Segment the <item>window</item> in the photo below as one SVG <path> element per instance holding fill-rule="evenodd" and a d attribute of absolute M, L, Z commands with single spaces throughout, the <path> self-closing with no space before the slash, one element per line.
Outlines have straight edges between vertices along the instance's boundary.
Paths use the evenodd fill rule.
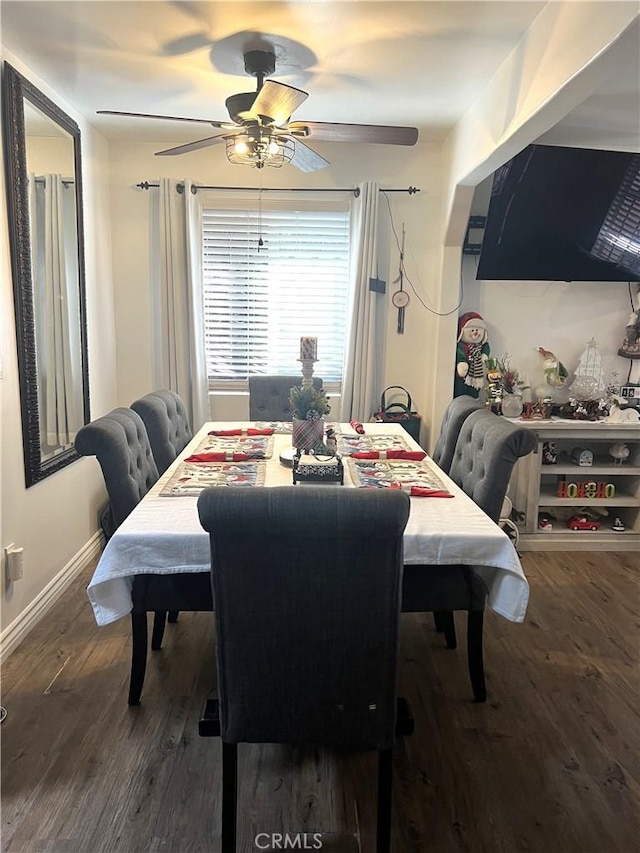
<path fill-rule="evenodd" d="M 595 256 L 628 270 L 630 275 L 640 274 L 640 219 L 638 198 L 640 200 L 640 158 L 634 157 L 608 211 L 591 252 Z"/>
<path fill-rule="evenodd" d="M 291 374 L 300 372 L 299 346 L 300 336 L 311 335 L 318 338 L 318 361 L 314 370 L 326 383 L 341 382 L 346 331 L 349 258 L 349 212 L 347 203 L 334 200 L 331 205 L 296 199 L 292 202 L 276 201 L 263 202 L 261 211 L 229 206 L 203 210 L 203 273 L 207 369 L 211 388 L 244 388 L 249 374 Z"/>

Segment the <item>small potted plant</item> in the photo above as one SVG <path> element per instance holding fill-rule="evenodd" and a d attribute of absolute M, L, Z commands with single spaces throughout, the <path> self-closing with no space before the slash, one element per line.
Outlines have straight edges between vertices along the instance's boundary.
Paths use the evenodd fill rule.
<path fill-rule="evenodd" d="M 310 450 L 322 443 L 324 435 L 324 416 L 330 412 L 329 400 L 323 388 L 295 386 L 290 391 L 290 403 L 293 412 L 292 443 L 296 448 L 306 451 Z"/>

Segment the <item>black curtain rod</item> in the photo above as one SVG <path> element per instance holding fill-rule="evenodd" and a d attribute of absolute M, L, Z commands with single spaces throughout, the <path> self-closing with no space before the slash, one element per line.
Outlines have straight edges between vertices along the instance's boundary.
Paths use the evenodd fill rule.
<path fill-rule="evenodd" d="M 250 187 L 218 186 L 197 185 L 193 184 L 191 189 L 194 194 L 199 190 L 226 190 L 256 192 L 266 193 L 267 192 L 310 192 L 351 193 L 357 198 L 360 194 L 360 188 L 272 188 Z M 410 186 L 407 188 L 379 188 L 379 192 L 398 193 L 407 193 L 410 195 L 420 192 L 419 188 Z M 145 181 L 135 185 L 140 189 L 145 190 L 159 187 L 158 183 Z M 179 183 L 176 190 L 181 194 L 184 190 L 184 184 Z"/>
<path fill-rule="evenodd" d="M 66 186 L 71 185 L 75 183 L 74 179 L 62 179 L 61 183 Z M 36 177 L 35 179 L 35 183 L 45 183 L 46 179 L 43 177 Z"/>

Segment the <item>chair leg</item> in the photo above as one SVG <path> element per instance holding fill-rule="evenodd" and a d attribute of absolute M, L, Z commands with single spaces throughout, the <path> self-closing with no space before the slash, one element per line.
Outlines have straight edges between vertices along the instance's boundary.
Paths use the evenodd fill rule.
<path fill-rule="evenodd" d="M 128 703 L 131 706 L 139 705 L 145 676 L 148 638 L 147 617 L 146 612 L 136 613 L 131 613 L 132 626 L 132 656 Z"/>
<path fill-rule="evenodd" d="M 434 615 L 437 631 L 444 633 L 446 646 L 449 649 L 456 649 L 457 645 L 454 616 L 453 611 L 435 611 Z"/>
<path fill-rule="evenodd" d="M 402 737 L 412 735 L 414 731 L 415 725 L 407 700 L 403 697 L 397 697 L 396 729 L 395 730 L 396 737 Z"/>
<path fill-rule="evenodd" d="M 221 843 L 222 853 L 236 853 L 236 822 L 237 800 L 237 744 L 222 742 L 222 820 Z"/>
<path fill-rule="evenodd" d="M 152 650 L 157 650 L 161 649 L 167 615 L 166 611 L 155 611 L 152 633 L 151 646 Z"/>
<path fill-rule="evenodd" d="M 177 623 L 179 615 L 179 611 L 169 611 L 168 614 L 168 622 L 171 623 Z"/>
<path fill-rule="evenodd" d="M 486 702 L 486 690 L 483 657 L 483 610 L 472 610 L 468 613 L 467 636 L 467 650 L 469 671 L 475 702 Z"/>
<path fill-rule="evenodd" d="M 393 753 L 392 749 L 378 751 L 378 791 L 377 814 L 377 836 L 376 853 L 390 853 L 391 845 L 391 822 L 392 800 L 392 767 Z"/>

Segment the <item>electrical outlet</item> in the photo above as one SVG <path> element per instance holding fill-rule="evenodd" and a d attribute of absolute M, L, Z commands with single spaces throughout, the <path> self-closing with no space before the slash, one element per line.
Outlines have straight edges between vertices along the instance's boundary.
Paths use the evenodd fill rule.
<path fill-rule="evenodd" d="M 23 577 L 24 569 L 24 548 L 11 544 L 5 548 L 5 574 L 8 581 L 17 581 Z"/>

